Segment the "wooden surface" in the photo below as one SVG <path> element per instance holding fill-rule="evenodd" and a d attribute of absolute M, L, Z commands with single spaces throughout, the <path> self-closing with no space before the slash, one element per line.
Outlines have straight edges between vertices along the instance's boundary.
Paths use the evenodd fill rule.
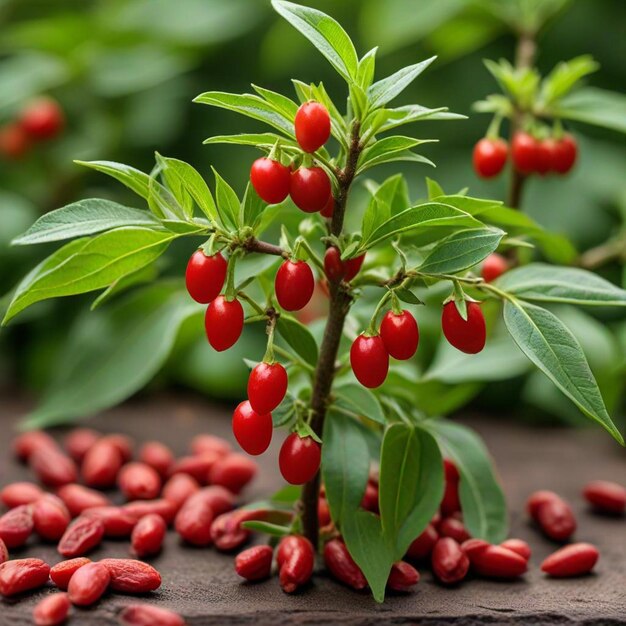
<path fill-rule="evenodd" d="M 534 550 L 529 573 L 521 580 L 512 583 L 471 580 L 452 590 L 439 586 L 425 570 L 415 593 L 390 596 L 383 605 L 377 605 L 366 592 L 358 593 L 342 587 L 320 572 L 309 586 L 294 597 L 282 593 L 276 577 L 256 585 L 241 583 L 233 571 L 232 557 L 209 549 L 196 549 L 181 545 L 174 533 L 169 533 L 163 553 L 152 561 L 164 577 L 162 588 L 148 597 L 150 602 L 182 612 L 190 625 L 261 624 L 299 625 L 310 624 L 460 624 L 467 626 L 478 624 L 626 624 L 626 518 L 599 517 L 590 513 L 579 495 L 582 485 L 589 479 L 612 478 L 626 482 L 626 454 L 599 429 L 574 432 L 560 429 L 531 429 L 504 419 L 467 419 L 484 437 L 497 462 L 511 509 L 512 535 L 528 540 Z M 88 422 L 104 432 L 120 431 L 134 436 L 138 442 L 155 437 L 169 443 L 178 455 L 184 453 L 189 439 L 198 432 L 212 432 L 229 438 L 230 409 L 210 407 L 197 398 L 164 396 L 133 401 Z M 595 574 L 572 580 L 547 580 L 538 569 L 539 562 L 556 547 L 541 537 L 529 524 L 523 512 L 523 503 L 530 492 L 539 488 L 554 489 L 571 501 L 579 522 L 576 539 L 594 542 L 602 553 Z M 28 407 L 28 403 L 5 397 L 0 399 L 0 484 L 29 478 L 29 470 L 17 464 L 8 453 L 11 428 Z M 93 625 L 117 624 L 116 615 L 122 606 L 134 600 L 128 596 L 108 595 L 92 610 L 75 610 L 70 624 Z M 0 625 L 15 626 L 31 623 L 32 606 L 47 590 L 33 595 L 0 601 Z M 262 472 L 245 495 L 246 499 L 265 495 L 282 485 L 276 466 L 275 444 L 261 460 Z M 39 556 L 54 564 L 60 559 L 53 546 L 32 544 L 12 556 Z M 90 556 L 127 556 L 129 543 L 108 541 Z"/>

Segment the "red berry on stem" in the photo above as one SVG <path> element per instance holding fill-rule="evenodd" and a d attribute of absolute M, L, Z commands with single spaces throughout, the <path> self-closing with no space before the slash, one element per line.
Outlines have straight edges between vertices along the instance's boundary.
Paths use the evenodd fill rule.
<path fill-rule="evenodd" d="M 350 354 L 350 360 L 353 371 L 358 381 L 367 388 L 375 388 L 383 384 L 387 376 L 389 365 L 389 354 L 380 335 L 368 336 L 361 334 L 354 341 L 351 347 Z"/>
<path fill-rule="evenodd" d="M 317 102 L 308 102 L 301 105 L 298 110 L 295 117 L 295 130 L 296 138 L 301 148 L 306 152 L 311 153 L 323 146 L 330 137 L 331 129 L 331 122 L 329 113 L 325 106 Z"/>
<path fill-rule="evenodd" d="M 20 124 L 26 134 L 36 140 L 41 140 L 50 139 L 58 135 L 62 130 L 65 122 L 63 113 L 58 103 L 51 98 L 40 98 L 30 103 L 22 112 L 20 118 Z"/>
<path fill-rule="evenodd" d="M 187 290 L 192 298 L 199 303 L 207 304 L 214 300 L 221 292 L 226 277 L 228 264 L 224 257 L 219 252 L 212 256 L 208 256 L 200 249 L 193 253 L 187 265 L 185 277 Z"/>
<path fill-rule="evenodd" d="M 503 256 L 496 253 L 491 253 L 483 262 L 481 273 L 483 279 L 487 282 L 492 282 L 509 269 L 509 265 L 507 260 Z"/>
<path fill-rule="evenodd" d="M 344 261 L 345 273 L 344 281 L 348 282 L 351 281 L 359 272 L 363 264 L 365 257 L 365 253 L 359 256 L 351 258 Z"/>
<path fill-rule="evenodd" d="M 280 267 L 277 272 L 275 279 L 275 290 L 277 299 L 280 306 L 287 311 L 296 311 L 305 307 L 310 301 L 314 291 L 315 283 L 313 273 L 309 265 L 303 261 L 295 261 L 287 260 Z"/>
<path fill-rule="evenodd" d="M 561 140 L 557 142 L 554 148 L 552 167 L 554 171 L 560 174 L 566 174 L 571 170 L 575 163 L 578 149 L 576 140 L 569 134 L 564 136 Z"/>
<path fill-rule="evenodd" d="M 419 332 L 416 320 L 409 311 L 405 310 L 398 314 L 392 311 L 388 311 L 383 318 L 380 328 L 380 336 L 389 355 L 396 359 L 401 360 L 410 359 L 415 353 L 417 349 L 419 340 Z"/>
<path fill-rule="evenodd" d="M 321 459 L 321 447 L 315 440 L 310 437 L 301 437 L 296 433 L 291 433 L 285 440 L 281 448 L 279 455 L 279 465 L 281 473 L 284 479 L 291 484 L 297 485 L 306 483 L 312 479 L 318 471 Z"/>
<path fill-rule="evenodd" d="M 250 405 L 255 412 L 260 413 L 269 413 L 278 407 L 286 395 L 288 383 L 287 373 L 284 367 L 279 363 L 272 363 L 260 362 L 252 371 L 248 380 L 247 391 Z"/>
<path fill-rule="evenodd" d="M 541 175 L 545 175 L 552 169 L 553 157 L 553 142 L 550 138 L 542 141 L 537 142 L 535 158 L 535 165 L 534 170 Z"/>
<path fill-rule="evenodd" d="M 327 249 L 324 258 L 324 268 L 327 278 L 332 282 L 338 282 L 342 280 L 345 275 L 346 269 L 341 257 L 341 253 L 338 248 L 333 246 Z"/>
<path fill-rule="evenodd" d="M 205 316 L 205 328 L 207 337 L 210 344 L 215 350 L 221 352 L 233 346 L 237 341 L 242 333 L 244 322 L 244 315 L 243 308 L 240 302 L 236 299 L 229 301 L 222 295 L 214 299 L 208 306 Z"/>
<path fill-rule="evenodd" d="M 254 161 L 251 168 L 250 175 L 251 182 L 256 192 L 260 198 L 269 204 L 276 204 L 285 200 L 289 193 L 290 183 L 290 169 L 279 162 L 266 157 L 262 157 Z"/>
<path fill-rule="evenodd" d="M 311 167 L 309 168 L 301 167 L 291 174 L 290 185 L 290 194 L 293 201 L 299 209 L 305 212 L 310 213 L 321 211 L 325 206 L 328 201 L 331 194 L 331 185 L 329 177 L 323 169 L 319 167 Z"/>
<path fill-rule="evenodd" d="M 481 351 L 484 347 L 486 339 L 486 330 L 485 321 L 482 312 L 478 303 L 472 302 L 467 302 L 467 320 L 464 321 L 457 309 L 454 301 L 450 301 L 444 305 L 442 315 L 442 327 L 445 337 L 451 345 L 463 352 L 470 354 L 475 354 Z"/>
<path fill-rule="evenodd" d="M 320 211 L 320 215 L 328 219 L 332 219 L 334 213 L 334 209 L 335 203 L 334 197 L 331 192 L 331 194 L 324 208 Z"/>
<path fill-rule="evenodd" d="M 31 140 L 21 127 L 15 123 L 11 123 L 0 128 L 0 156 L 10 160 L 18 160 L 26 154 L 31 146 Z"/>
<path fill-rule="evenodd" d="M 250 401 L 244 401 L 237 406 L 233 414 L 232 423 L 233 434 L 244 451 L 251 455 L 259 455 L 266 451 L 271 442 L 273 427 L 272 417 L 270 413 L 258 413 L 251 406 Z"/>
<path fill-rule="evenodd" d="M 524 132 L 517 132 L 514 136 L 512 142 L 512 158 L 516 170 L 523 174 L 529 174 L 535 171 L 535 167 L 537 159 L 537 151 L 538 143 L 532 135 Z"/>
<path fill-rule="evenodd" d="M 473 152 L 473 162 L 474 168 L 478 176 L 485 178 L 490 178 L 498 175 L 503 169 L 507 159 L 508 153 L 508 147 L 506 142 L 500 138 L 496 139 L 482 138 L 475 146 Z"/>

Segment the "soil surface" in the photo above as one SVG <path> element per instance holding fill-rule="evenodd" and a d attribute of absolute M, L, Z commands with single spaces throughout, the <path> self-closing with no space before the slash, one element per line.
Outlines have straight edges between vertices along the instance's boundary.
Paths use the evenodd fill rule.
<path fill-rule="evenodd" d="M 182 613 L 190 626 L 250 624 L 310 625 L 325 624 L 417 624 L 424 626 L 455 624 L 470 626 L 481 624 L 600 624 L 604 626 L 626 623 L 626 518 L 611 518 L 591 514 L 579 494 L 586 480 L 626 478 L 626 454 L 601 430 L 534 429 L 506 419 L 464 419 L 483 435 L 497 463 L 509 501 L 511 513 L 511 535 L 529 541 L 533 550 L 530 572 L 517 582 L 498 582 L 473 579 L 452 590 L 438 585 L 426 569 L 415 593 L 391 595 L 383 605 L 377 605 L 366 592 L 359 593 L 344 588 L 320 572 L 309 586 L 293 597 L 282 593 L 276 577 L 256 585 L 242 583 L 234 573 L 232 557 L 209 549 L 196 549 L 181 545 L 176 535 L 170 531 L 163 553 L 151 561 L 163 575 L 163 586 L 145 600 Z M 90 420 L 88 424 L 104 432 L 123 432 L 134 436 L 138 442 L 156 438 L 169 444 L 177 454 L 185 453 L 190 437 L 201 432 L 212 432 L 231 439 L 229 407 L 210 407 L 197 398 L 161 396 L 133 401 Z M 553 489 L 570 501 L 580 524 L 575 538 L 595 543 L 602 555 L 593 575 L 571 580 L 549 580 L 539 570 L 538 563 L 556 548 L 528 523 L 523 504 L 530 491 L 541 488 Z M 0 484 L 31 478 L 28 468 L 18 465 L 9 452 L 11 428 L 30 406 L 27 402 L 0 396 Z M 116 624 L 120 608 L 136 599 L 127 596 L 109 595 L 91 610 L 75 610 L 69 624 L 92 625 Z M 31 610 L 48 589 L 30 596 L 0 600 L 0 625 L 13 626 L 31 624 Z M 245 495 L 246 499 L 267 495 L 282 485 L 276 465 L 277 442 L 260 460 L 261 472 Z M 15 557 L 38 556 L 53 564 L 61 560 L 53 545 L 30 544 L 25 549 L 11 554 Z M 128 556 L 128 542 L 107 541 L 90 557 Z"/>

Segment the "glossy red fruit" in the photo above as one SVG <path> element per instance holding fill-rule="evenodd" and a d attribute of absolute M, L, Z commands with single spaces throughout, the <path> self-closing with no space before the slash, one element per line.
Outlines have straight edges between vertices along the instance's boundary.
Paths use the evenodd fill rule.
<path fill-rule="evenodd" d="M 430 556 L 439 536 L 437 531 L 433 524 L 429 523 L 421 534 L 412 542 L 407 551 L 406 557 L 417 561 L 426 559 Z"/>
<path fill-rule="evenodd" d="M 83 566 L 76 571 L 69 581 L 68 588 L 68 595 L 72 604 L 79 606 L 89 606 L 96 603 L 106 591 L 109 585 L 111 578 L 107 567 L 101 563 L 97 562 L 92 562 Z"/>
<path fill-rule="evenodd" d="M 576 529 L 577 525 L 574 515 L 569 505 L 561 498 L 550 500 L 539 506 L 535 518 L 537 522 L 544 534 L 555 541 L 565 542 L 572 536 Z"/>
<path fill-rule="evenodd" d="M 459 494 L 459 487 L 460 476 L 457 468 L 452 460 L 445 458 L 443 461 L 444 467 L 445 487 L 444 494 L 440 506 L 442 516 L 451 516 L 461 509 Z"/>
<path fill-rule="evenodd" d="M 194 300 L 200 303 L 207 304 L 214 300 L 220 293 L 223 287 L 227 272 L 228 264 L 220 252 L 210 256 L 205 255 L 204 251 L 200 249 L 194 252 L 190 258 L 187 266 L 185 275 L 187 291 Z"/>
<path fill-rule="evenodd" d="M 416 320 L 409 311 L 405 310 L 396 315 L 393 311 L 388 311 L 383 318 L 380 328 L 380 336 L 389 355 L 394 358 L 400 360 L 406 360 L 411 358 L 415 353 L 417 349 L 419 340 L 419 332 Z"/>
<path fill-rule="evenodd" d="M 78 557 L 76 558 L 62 561 L 53 566 L 50 571 L 50 577 L 53 583 L 61 590 L 67 590 L 69 582 L 74 573 L 81 567 L 91 562 L 90 558 L 82 557 Z"/>
<path fill-rule="evenodd" d="M 237 574 L 248 581 L 255 581 L 262 580 L 270 576 L 273 556 L 273 551 L 271 547 L 266 545 L 255 546 L 239 553 L 235 559 L 235 569 Z"/>
<path fill-rule="evenodd" d="M 331 194 L 324 208 L 320 211 L 320 215 L 325 218 L 332 219 L 334 212 L 335 203 L 334 196 Z"/>
<path fill-rule="evenodd" d="M 441 536 L 454 538 L 459 544 L 471 538 L 471 536 L 460 519 L 453 517 L 446 517 L 438 524 L 438 530 Z"/>
<path fill-rule="evenodd" d="M 23 157 L 29 150 L 31 146 L 31 141 L 29 137 L 24 131 L 20 125 L 15 123 L 10 123 L 0 128 L 0 156 L 10 160 L 17 160 Z"/>
<path fill-rule="evenodd" d="M 42 560 L 35 558 L 25 558 L 7 561 L 0 565 L 0 595 L 5 596 L 11 596 L 44 586 L 48 580 L 50 571 L 50 567 Z"/>
<path fill-rule="evenodd" d="M 511 148 L 512 157 L 514 166 L 517 171 L 523 174 L 529 174 L 535 171 L 537 156 L 538 143 L 532 135 L 524 132 L 517 132 L 514 136 L 512 141 Z"/>
<path fill-rule="evenodd" d="M 567 134 L 561 140 L 557 141 L 553 151 L 552 168 L 554 171 L 560 174 L 567 174 L 572 168 L 576 162 L 578 149 L 576 140 L 571 135 Z"/>
<path fill-rule="evenodd" d="M 237 441 L 243 450 L 249 454 L 254 456 L 259 455 L 266 451 L 270 444 L 273 432 L 273 425 L 271 413 L 258 413 L 252 407 L 250 401 L 243 401 L 235 409 L 232 420 L 232 427 L 233 433 Z"/>
<path fill-rule="evenodd" d="M 473 571 L 482 576 L 493 578 L 504 579 L 515 578 L 524 574 L 527 570 L 528 565 L 527 560 L 518 553 L 501 546 L 495 545 L 486 545 L 488 546 L 468 552 Z"/>
<path fill-rule="evenodd" d="M 344 263 L 341 259 L 341 253 L 339 249 L 333 246 L 328 248 L 325 253 L 324 260 L 324 267 L 325 273 L 329 281 L 336 282 L 343 280 L 346 270 Z"/>
<path fill-rule="evenodd" d="M 598 480 L 589 482 L 585 487 L 583 491 L 584 498 L 598 511 L 617 515 L 623 513 L 626 509 L 626 488 L 619 484 L 611 481 Z"/>
<path fill-rule="evenodd" d="M 255 412 L 262 414 L 269 413 L 278 407 L 286 395 L 288 383 L 287 373 L 284 367 L 279 363 L 271 363 L 261 362 L 252 370 L 248 380 L 247 391 L 250 405 Z"/>
<path fill-rule="evenodd" d="M 332 539 L 325 544 L 323 554 L 326 566 L 331 573 L 336 579 L 350 587 L 357 590 L 361 590 L 367 588 L 367 581 L 361 570 L 350 555 L 344 542 L 339 539 Z"/>
<path fill-rule="evenodd" d="M 36 626 L 58 626 L 66 622 L 71 606 L 67 593 L 57 593 L 46 596 L 38 602 L 33 611 L 33 621 Z"/>
<path fill-rule="evenodd" d="M 535 156 L 535 162 L 534 171 L 543 176 L 552 170 L 554 144 L 552 139 L 545 139 L 547 140 L 537 141 Z"/>
<path fill-rule="evenodd" d="M 277 554 L 277 562 L 279 569 L 279 578 L 282 589 L 287 593 L 293 593 L 300 587 L 308 582 L 312 575 L 314 566 L 315 554 L 313 547 L 309 540 L 304 537 L 295 535 L 290 535 L 282 539 L 278 547 Z"/>
<path fill-rule="evenodd" d="M 490 178 L 498 175 L 504 167 L 508 156 L 508 147 L 506 142 L 500 138 L 496 139 L 482 138 L 475 146 L 473 152 L 473 165 L 477 175 L 484 178 Z"/>
<path fill-rule="evenodd" d="M 523 540 L 515 538 L 511 538 L 506 540 L 500 544 L 502 548 L 503 547 L 517 553 L 528 561 L 530 559 L 532 552 L 530 547 L 528 543 Z"/>
<path fill-rule="evenodd" d="M 351 281 L 359 272 L 363 264 L 365 258 L 365 254 L 348 259 L 344 260 L 345 273 L 344 280 L 347 282 Z"/>
<path fill-rule="evenodd" d="M 279 465 L 282 476 L 288 483 L 297 485 L 303 484 L 311 480 L 316 474 L 319 468 L 321 459 L 321 447 L 315 440 L 310 437 L 301 437 L 296 433 L 291 433 L 285 440 L 281 448 L 279 455 Z"/>
<path fill-rule="evenodd" d="M 368 336 L 361 334 L 354 341 L 351 347 L 350 354 L 350 362 L 354 373 L 358 381 L 364 386 L 370 388 L 376 388 L 383 384 L 386 378 L 389 367 L 389 354 L 380 335 Z"/>
<path fill-rule="evenodd" d="M 399 561 L 392 566 L 387 583 L 387 587 L 393 591 L 402 592 L 406 592 L 411 591 L 414 586 L 419 582 L 420 576 L 418 571 L 412 566 L 410 564 L 403 561 Z"/>
<path fill-rule="evenodd" d="M 58 135 L 63 129 L 65 121 L 63 111 L 57 102 L 51 98 L 40 98 L 27 105 L 20 115 L 20 124 L 26 134 L 36 140 L 41 140 L 50 139 Z"/>
<path fill-rule="evenodd" d="M 487 282 L 492 282 L 507 271 L 509 267 L 508 261 L 501 255 L 496 253 L 491 253 L 483 262 L 481 273 L 482 278 Z"/>
<path fill-rule="evenodd" d="M 435 545 L 431 557 L 431 561 L 433 573 L 438 580 L 445 584 L 454 584 L 459 582 L 464 579 L 467 574 L 469 567 L 469 559 L 466 553 L 462 550 L 460 545 L 453 539 L 449 537 L 445 537 L 439 539 Z"/>
<path fill-rule="evenodd" d="M 290 194 L 293 201 L 296 206 L 306 213 L 314 213 L 322 210 L 328 201 L 331 194 L 331 185 L 330 180 L 326 172 L 322 168 L 314 166 L 309 168 L 301 167 L 291 174 L 290 185 Z"/>
<path fill-rule="evenodd" d="M 250 175 L 251 182 L 256 192 L 262 200 L 270 204 L 276 204 L 285 200 L 289 193 L 290 185 L 290 169 L 279 162 L 266 157 L 262 157 L 254 161 L 251 168 Z"/>
<path fill-rule="evenodd" d="M 330 137 L 331 129 L 331 122 L 329 113 L 325 106 L 317 102 L 312 101 L 302 104 L 297 111 L 295 118 L 295 132 L 298 143 L 304 151 L 310 153 L 314 152 L 324 145 Z"/>
<path fill-rule="evenodd" d="M 86 428 L 75 428 L 65 438 L 63 443 L 66 451 L 75 462 L 81 464 L 87 452 L 101 437 L 100 433 L 92 429 Z"/>
<path fill-rule="evenodd" d="M 464 321 L 457 309 L 455 302 L 451 301 L 444 305 L 442 315 L 442 327 L 444 335 L 450 344 L 462 352 L 469 354 L 475 354 L 479 352 L 484 348 L 486 340 L 486 329 L 484 317 L 481 309 L 478 303 L 474 302 L 467 302 L 467 320 Z"/>
<path fill-rule="evenodd" d="M 229 301 L 223 296 L 219 296 L 208 305 L 205 317 L 205 328 L 207 337 L 210 344 L 216 351 L 221 352 L 233 346 L 237 341 L 241 335 L 244 323 L 244 314 L 242 304 L 236 299 Z"/>
<path fill-rule="evenodd" d="M 564 547 L 558 550 L 545 559 L 541 565 L 541 570 L 553 577 L 559 577 L 557 578 L 580 576 L 589 573 L 595 565 L 599 557 L 599 553 L 596 547 L 588 543 L 576 543 Z"/>
<path fill-rule="evenodd" d="M 255 476 L 259 468 L 256 463 L 244 455 L 235 453 L 231 453 L 226 456 L 219 459 L 213 464 L 208 473 L 208 480 L 213 485 L 223 486 L 234 494 L 238 494 Z"/>
<path fill-rule="evenodd" d="M 275 279 L 275 291 L 278 303 L 285 311 L 296 311 L 305 307 L 310 301 L 314 291 L 315 281 L 313 273 L 309 265 L 303 261 L 295 261 L 287 260 L 280 267 L 277 272 Z"/>
<path fill-rule="evenodd" d="M 140 558 L 144 558 L 156 554 L 160 551 L 167 531 L 167 527 L 162 517 L 154 513 L 142 517 L 137 523 L 133 529 L 131 536 L 131 543 L 132 551 Z"/>

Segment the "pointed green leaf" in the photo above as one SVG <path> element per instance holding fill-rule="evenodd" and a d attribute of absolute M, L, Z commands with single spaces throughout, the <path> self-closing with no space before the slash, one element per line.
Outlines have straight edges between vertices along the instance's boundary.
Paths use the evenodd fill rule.
<path fill-rule="evenodd" d="M 94 161 L 86 162 L 77 160 L 76 163 L 106 174 L 114 178 L 129 188 L 140 196 L 147 200 L 149 197 L 149 192 L 150 176 L 147 174 L 127 165 L 109 161 Z"/>
<path fill-rule="evenodd" d="M 504 321 L 509 332 L 518 346 L 535 365 L 568 397 L 575 403 L 584 414 L 602 425 L 619 443 L 624 444 L 624 439 L 613 423 L 608 413 L 594 377 L 579 343 L 566 326 L 552 313 L 538 306 L 518 300 L 511 301 L 507 300 L 504 306 Z"/>
<path fill-rule="evenodd" d="M 202 142 L 205 144 L 229 144 L 244 145 L 258 147 L 271 148 L 279 139 L 281 144 L 297 148 L 299 144 L 293 141 L 274 133 L 244 133 L 233 135 L 220 135 L 211 137 Z"/>
<path fill-rule="evenodd" d="M 372 107 L 377 108 L 383 106 L 395 98 L 399 94 L 437 58 L 434 56 L 421 62 L 401 69 L 389 76 L 373 84 L 368 90 L 368 95 Z"/>
<path fill-rule="evenodd" d="M 375 165 L 396 160 L 411 160 L 432 164 L 429 160 L 424 157 L 408 152 L 409 148 L 415 147 L 424 143 L 430 143 L 432 140 L 421 140 L 410 137 L 400 136 L 392 136 L 381 139 L 362 152 L 357 167 L 357 172 L 360 173 Z"/>
<path fill-rule="evenodd" d="M 235 192 L 219 174 L 215 168 L 212 168 L 216 182 L 216 196 L 218 212 L 221 219 L 225 226 L 236 229 L 239 225 L 240 207 L 240 202 Z"/>
<path fill-rule="evenodd" d="M 317 364 L 318 354 L 318 348 L 314 338 L 309 329 L 294 318 L 281 313 L 281 315 L 276 326 L 279 333 L 295 352 L 308 363 L 314 366 Z"/>
<path fill-rule="evenodd" d="M 456 120 L 467 119 L 466 116 L 449 112 L 447 107 L 442 107 L 431 109 L 418 105 L 407 105 L 405 106 L 383 110 L 384 117 L 377 132 L 383 133 L 403 125 L 425 120 Z"/>
<path fill-rule="evenodd" d="M 386 424 L 386 419 L 382 407 L 375 394 L 370 390 L 360 385 L 353 383 L 348 383 L 339 386 L 335 389 L 336 399 L 334 403 L 337 406 L 352 413 L 359 418 L 363 417 L 372 420 L 381 424 Z"/>
<path fill-rule="evenodd" d="M 377 46 L 366 53 L 359 61 L 357 75 L 357 82 L 361 88 L 367 90 L 370 86 L 372 84 L 375 70 L 376 55 L 378 48 Z"/>
<path fill-rule="evenodd" d="M 626 95 L 611 91 L 597 88 L 587 87 L 575 91 L 561 100 L 550 109 L 556 116 L 610 129 L 626 134 Z"/>

